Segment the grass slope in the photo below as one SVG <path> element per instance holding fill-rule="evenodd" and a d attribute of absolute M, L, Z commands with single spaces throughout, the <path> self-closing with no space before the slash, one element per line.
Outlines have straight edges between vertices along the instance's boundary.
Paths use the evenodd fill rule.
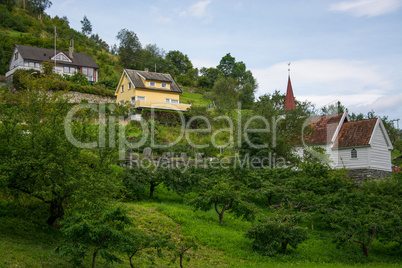
<path fill-rule="evenodd" d="M 296 249 L 290 248 L 288 252 L 271 257 L 262 257 L 251 250 L 251 240 L 244 237 L 244 234 L 253 224 L 233 217 L 228 212 L 225 216 L 223 225 L 219 225 L 216 213 L 212 210 L 207 212 L 195 211 L 185 203 L 184 199 L 158 186 L 155 193 L 155 200 L 120 203 L 128 209 L 133 220 L 136 228 L 168 234 L 175 240 L 183 236 L 190 236 L 196 239 L 199 246 L 198 250 L 191 250 L 185 254 L 184 267 L 335 267 L 400 267 L 402 262 L 401 256 L 398 256 L 396 248 L 374 244 L 370 253 L 372 255 L 367 259 L 361 254 L 361 249 L 354 245 L 338 248 L 332 243 L 327 231 L 319 230 L 310 230 L 310 237 Z M 31 201 L 18 204 L 0 198 L 0 267 L 73 267 L 69 262 L 67 257 L 61 257 L 54 253 L 54 249 L 63 239 L 58 229 L 46 225 L 43 219 L 46 214 L 45 206 Z M 149 249 L 137 253 L 133 260 L 136 267 L 178 267 L 178 261 L 171 263 L 174 258 L 172 251 L 163 250 L 164 257 L 158 258 L 154 249 Z M 120 255 L 123 263 L 112 263 L 112 267 L 129 267 L 128 258 L 124 255 Z M 96 267 L 109 267 L 111 266 L 98 257 Z M 89 255 L 83 262 L 83 267 L 90 267 L 91 260 Z"/>
<path fill-rule="evenodd" d="M 183 90 L 181 95 L 180 98 L 180 102 L 183 103 L 187 103 L 192 104 L 198 106 L 207 106 L 210 104 L 212 104 L 212 102 L 204 98 L 203 94 L 195 93 Z"/>

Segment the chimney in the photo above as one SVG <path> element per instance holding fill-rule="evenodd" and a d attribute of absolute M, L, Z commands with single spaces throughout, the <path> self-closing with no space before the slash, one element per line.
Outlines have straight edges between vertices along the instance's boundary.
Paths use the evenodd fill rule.
<path fill-rule="evenodd" d="M 147 68 L 144 69 L 145 72 L 149 72 L 149 69 Z"/>
<path fill-rule="evenodd" d="M 70 39 L 69 53 L 69 57 L 72 58 L 73 58 L 74 44 L 74 39 L 72 36 Z"/>

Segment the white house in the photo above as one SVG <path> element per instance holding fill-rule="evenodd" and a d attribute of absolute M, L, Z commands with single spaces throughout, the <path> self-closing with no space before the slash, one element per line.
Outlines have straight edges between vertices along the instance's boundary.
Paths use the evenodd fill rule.
<path fill-rule="evenodd" d="M 334 168 L 345 168 L 351 170 L 372 170 L 388 172 L 392 172 L 391 163 L 391 152 L 393 147 L 383 123 L 380 117 L 370 119 L 355 121 L 351 121 L 346 113 L 333 115 L 312 117 L 305 125 L 305 132 L 302 138 L 302 145 L 296 146 L 296 153 L 303 158 L 303 150 L 312 146 L 324 148 L 329 158 L 329 165 Z"/>
<path fill-rule="evenodd" d="M 73 75 L 76 72 L 80 72 L 84 74 L 90 82 L 98 82 L 98 71 L 99 67 L 91 56 L 86 54 L 76 53 L 73 52 L 73 39 L 70 43 L 70 47 L 68 52 L 60 50 L 56 51 L 52 49 L 48 49 L 19 45 L 16 44 L 9 64 L 9 70 L 6 74 L 7 81 L 11 81 L 14 72 L 19 69 L 34 69 L 40 71 L 42 70 L 42 63 L 49 61 L 56 62 L 55 72 L 59 74 Z"/>
<path fill-rule="evenodd" d="M 314 152 L 310 147 L 320 147 L 325 150 L 326 156 L 323 160 L 327 160 L 328 164 L 333 168 L 345 168 L 358 177 L 382 177 L 387 176 L 389 172 L 392 172 L 391 152 L 393 147 L 383 123 L 380 117 L 370 119 L 355 121 L 350 121 L 346 110 L 343 114 L 339 114 L 313 117 L 306 119 L 303 130 L 301 140 L 295 147 L 296 154 L 303 159 L 304 155 L 304 150 L 307 149 L 318 157 L 323 156 Z M 284 111 L 296 109 L 290 77 L 289 75 Z"/>

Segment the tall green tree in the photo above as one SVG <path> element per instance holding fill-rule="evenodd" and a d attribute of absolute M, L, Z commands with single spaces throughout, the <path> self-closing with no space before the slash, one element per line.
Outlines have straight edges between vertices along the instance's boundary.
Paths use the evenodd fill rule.
<path fill-rule="evenodd" d="M 213 88 L 212 97 L 215 104 L 218 110 L 223 111 L 228 111 L 230 112 L 237 107 L 237 103 L 239 98 L 239 95 L 237 89 L 237 83 L 235 79 L 229 78 L 219 78 L 215 83 Z"/>
<path fill-rule="evenodd" d="M 118 49 L 118 53 L 120 60 L 126 69 L 127 68 L 131 68 L 131 66 L 135 66 L 136 62 L 140 59 L 142 47 L 140 42 L 136 34 L 132 31 L 130 31 L 126 29 L 121 29 L 118 33 L 116 37 L 120 42 Z"/>
<path fill-rule="evenodd" d="M 189 70 L 193 68 L 193 66 L 188 56 L 179 51 L 175 50 L 171 51 L 169 51 L 166 55 L 166 60 L 170 61 L 177 70 L 174 74 L 177 75 L 182 75 L 186 74 Z"/>
<path fill-rule="evenodd" d="M 225 78 L 231 78 L 236 80 L 238 84 L 237 90 L 239 93 L 239 101 L 243 104 L 242 107 L 247 109 L 251 108 L 253 101 L 254 103 L 255 93 L 258 86 L 256 81 L 251 72 L 251 71 L 247 70 L 245 63 L 241 62 L 237 62 L 233 56 L 229 52 L 221 59 L 220 64 L 216 67 L 222 73 Z"/>
<path fill-rule="evenodd" d="M 88 36 L 91 35 L 92 31 L 92 25 L 90 21 L 88 19 L 86 15 L 82 18 L 84 19 L 80 21 L 82 25 L 82 33 Z"/>
<path fill-rule="evenodd" d="M 35 15 L 39 16 L 40 19 L 41 17 L 41 16 L 48 7 L 49 9 L 52 5 L 52 2 L 48 0 L 28 0 L 26 1 L 27 9 L 28 11 Z"/>
<path fill-rule="evenodd" d="M 32 197 L 42 201 L 48 206 L 49 212 L 47 223 L 51 225 L 64 216 L 66 205 L 70 208 L 75 207 L 85 209 L 90 203 L 99 203 L 112 198 L 119 188 L 120 183 L 113 165 L 116 159 L 116 148 L 110 147 L 87 149 L 80 148 L 71 143 L 65 131 L 65 119 L 72 106 L 60 94 L 48 95 L 48 90 L 57 81 L 53 76 L 37 77 L 33 75 L 25 78 L 24 84 L 27 89 L 22 89 L 14 93 L 8 91 L 2 93 L 1 97 L 4 102 L 13 104 L 1 110 L 0 141 L 0 174 L 6 187 L 14 191 L 27 194 Z M 92 131 L 87 121 L 90 117 L 86 114 L 78 113 L 71 126 L 74 136 L 82 142 L 89 142 L 95 139 L 98 135 Z"/>

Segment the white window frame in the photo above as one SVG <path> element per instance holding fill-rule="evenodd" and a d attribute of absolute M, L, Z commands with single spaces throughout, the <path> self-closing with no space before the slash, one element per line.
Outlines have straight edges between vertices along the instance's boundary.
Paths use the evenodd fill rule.
<path fill-rule="evenodd" d="M 165 103 L 170 103 L 171 101 L 171 99 L 167 98 L 165 98 Z"/>
<path fill-rule="evenodd" d="M 124 105 L 124 100 L 122 100 L 118 103 L 121 105 Z"/>
<path fill-rule="evenodd" d="M 121 93 L 125 92 L 124 91 L 124 85 L 121 85 Z"/>
<path fill-rule="evenodd" d="M 28 62 L 28 67 L 33 68 L 35 67 L 35 63 L 33 62 Z"/>
<path fill-rule="evenodd" d="M 131 97 L 131 104 L 134 105 L 135 105 L 135 96 L 133 97 Z"/>
<path fill-rule="evenodd" d="M 63 67 L 63 72 L 66 73 L 70 73 L 70 68 L 68 67 Z M 67 70 L 67 71 L 66 72 L 66 70 Z"/>
<path fill-rule="evenodd" d="M 161 83 L 161 87 L 163 88 L 167 88 L 167 83 Z"/>
<path fill-rule="evenodd" d="M 15 59 L 13 60 L 18 60 L 18 52 L 16 52 L 15 55 Z"/>
<path fill-rule="evenodd" d="M 179 100 L 173 99 L 171 99 L 171 103 L 178 104 L 179 104 Z"/>
<path fill-rule="evenodd" d="M 149 82 L 150 87 L 156 87 L 156 82 L 152 81 Z"/>
<path fill-rule="evenodd" d="M 37 63 L 33 64 L 35 65 L 35 68 L 40 68 L 40 63 L 35 62 Z"/>
<path fill-rule="evenodd" d="M 128 90 L 132 89 L 131 88 L 131 82 L 128 82 Z"/>
<path fill-rule="evenodd" d="M 145 101 L 146 99 L 146 97 L 142 96 L 137 96 L 137 101 Z"/>

